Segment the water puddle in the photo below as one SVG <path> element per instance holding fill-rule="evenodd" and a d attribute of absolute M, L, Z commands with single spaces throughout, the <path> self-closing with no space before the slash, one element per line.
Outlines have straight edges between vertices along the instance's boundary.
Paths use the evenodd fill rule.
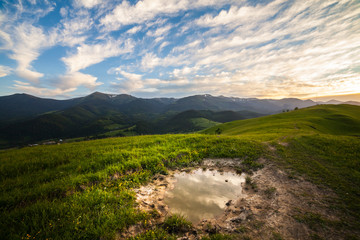
<path fill-rule="evenodd" d="M 236 199 L 243 196 L 242 191 L 241 183 L 245 182 L 245 175 L 238 175 L 232 172 L 221 172 L 214 170 L 206 170 L 198 169 L 188 173 L 184 172 L 174 174 L 174 187 L 165 194 L 164 202 L 168 205 L 170 212 L 180 214 L 184 216 L 193 223 L 197 223 L 204 219 L 208 219 L 213 218 L 221 214 L 224 210 L 228 201 Z"/>

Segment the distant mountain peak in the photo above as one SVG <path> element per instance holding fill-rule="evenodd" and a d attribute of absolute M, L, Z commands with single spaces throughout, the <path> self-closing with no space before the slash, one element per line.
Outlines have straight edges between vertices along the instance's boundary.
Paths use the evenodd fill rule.
<path fill-rule="evenodd" d="M 103 95 L 108 96 L 110 95 L 108 94 L 107 94 L 100 92 L 96 91 L 92 93 L 87 96 L 105 96 Z"/>
<path fill-rule="evenodd" d="M 326 104 L 339 104 L 343 102 L 336 100 L 333 99 L 328 101 L 327 100 Z"/>

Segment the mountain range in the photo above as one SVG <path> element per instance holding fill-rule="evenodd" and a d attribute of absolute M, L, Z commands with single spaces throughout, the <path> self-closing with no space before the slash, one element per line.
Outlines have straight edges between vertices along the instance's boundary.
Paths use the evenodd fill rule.
<path fill-rule="evenodd" d="M 294 98 L 287 98 L 278 100 L 268 99 L 244 98 L 204 95 L 197 95 L 181 98 L 156 98 L 146 99 L 124 94 L 116 95 L 96 92 L 87 96 L 65 100 L 60 100 L 40 98 L 26 94 L 17 94 L 0 97 L 0 147 L 17 146 L 47 139 L 62 138 L 90 137 L 95 138 L 144 134 L 155 134 L 189 132 L 201 130 L 222 123 L 236 120 L 252 118 L 292 110 L 296 108 L 303 108 L 319 104 L 311 100 L 302 100 Z M 342 103 L 333 101 L 327 103 Z M 360 104 L 356 101 L 350 104 Z"/>

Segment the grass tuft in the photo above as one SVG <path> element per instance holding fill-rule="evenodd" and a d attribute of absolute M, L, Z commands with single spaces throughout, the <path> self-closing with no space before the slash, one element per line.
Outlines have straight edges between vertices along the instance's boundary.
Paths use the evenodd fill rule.
<path fill-rule="evenodd" d="M 192 227 L 192 223 L 180 215 L 175 214 L 166 218 L 163 224 L 162 228 L 166 230 L 167 232 L 176 234 L 183 233 L 189 231 Z"/>

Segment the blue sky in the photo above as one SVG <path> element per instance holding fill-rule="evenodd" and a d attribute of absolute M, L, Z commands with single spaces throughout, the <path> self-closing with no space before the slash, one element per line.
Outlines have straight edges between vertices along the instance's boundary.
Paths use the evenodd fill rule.
<path fill-rule="evenodd" d="M 21 92 L 43 97 L 66 98 L 86 95 L 94 91 L 117 94 L 125 93 L 140 97 L 179 97 L 197 94 L 207 94 L 240 97 L 276 98 L 290 97 L 311 98 L 315 96 L 338 95 L 360 93 L 360 1 L 354 0 L 335 1 L 331 0 L 273 0 L 225 0 L 152 0 L 130 1 L 80 0 L 67 1 L 35 0 L 19 1 L 1 0 L 0 8 L 0 96 Z"/>

